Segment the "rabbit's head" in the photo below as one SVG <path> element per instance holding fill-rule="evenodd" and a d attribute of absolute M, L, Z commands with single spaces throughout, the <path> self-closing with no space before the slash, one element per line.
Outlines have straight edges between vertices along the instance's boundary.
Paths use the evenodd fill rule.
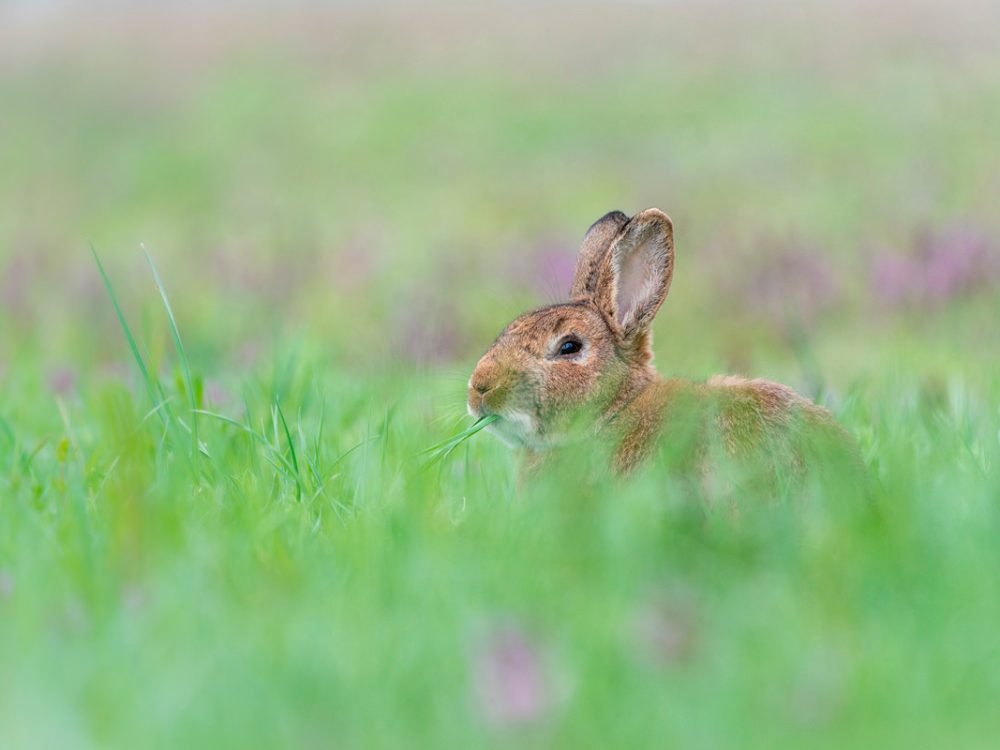
<path fill-rule="evenodd" d="M 472 416 L 499 415 L 489 429 L 513 445 L 539 451 L 563 439 L 581 420 L 585 425 L 610 416 L 655 375 L 652 369 L 651 324 L 668 291 L 672 277 L 674 253 L 671 221 L 663 212 L 651 208 L 630 219 L 620 212 L 611 212 L 592 225 L 582 243 L 568 302 L 526 312 L 508 325 L 477 364 L 468 385 L 468 408 Z"/>

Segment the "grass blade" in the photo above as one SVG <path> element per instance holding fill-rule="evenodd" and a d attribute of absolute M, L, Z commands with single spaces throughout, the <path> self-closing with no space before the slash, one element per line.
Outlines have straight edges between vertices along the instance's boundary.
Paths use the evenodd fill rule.
<path fill-rule="evenodd" d="M 269 453 L 273 454 L 278 460 L 282 466 L 284 471 L 290 474 L 296 475 L 296 469 L 280 451 L 276 450 L 272 444 L 262 435 L 247 425 L 233 419 L 217 413 L 206 410 L 199 409 L 195 411 L 200 415 L 209 417 L 233 426 L 245 432 L 255 440 L 267 448 Z M 269 457 L 265 456 L 266 460 L 277 468 L 279 468 Z"/>
<path fill-rule="evenodd" d="M 275 406 L 288 443 L 291 460 L 294 469 L 297 486 L 297 495 L 299 500 L 301 500 L 302 492 L 302 485 L 297 455 L 292 437 L 286 420 L 278 400 L 276 398 Z"/>
<path fill-rule="evenodd" d="M 479 419 L 470 427 L 458 434 L 427 449 L 420 454 L 428 456 L 425 467 L 446 459 L 457 447 L 477 433 L 500 418 L 496 415 L 487 415 Z"/>
<path fill-rule="evenodd" d="M 150 268 L 165 309 L 171 334 L 180 362 L 192 414 L 192 423 L 191 430 L 194 452 L 198 452 L 199 447 L 197 417 L 197 403 L 193 380 L 188 359 L 165 288 L 149 253 L 143 248 L 144 255 Z"/>
<path fill-rule="evenodd" d="M 157 395 L 156 383 L 150 374 L 140 353 L 138 346 L 124 315 L 110 280 L 92 243 L 90 248 L 107 292 L 114 308 L 117 317 L 137 365 L 141 373 L 150 399 L 164 425 L 167 426 L 167 416 L 159 409 L 164 403 Z"/>

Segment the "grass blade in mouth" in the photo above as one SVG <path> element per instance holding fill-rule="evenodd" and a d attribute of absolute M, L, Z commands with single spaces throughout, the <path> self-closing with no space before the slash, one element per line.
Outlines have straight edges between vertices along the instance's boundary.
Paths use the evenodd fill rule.
<path fill-rule="evenodd" d="M 427 455 L 425 466 L 429 466 L 448 457 L 452 451 L 475 434 L 499 419 L 499 415 L 486 415 L 479 419 L 467 429 L 456 435 L 423 451 L 420 455 Z"/>

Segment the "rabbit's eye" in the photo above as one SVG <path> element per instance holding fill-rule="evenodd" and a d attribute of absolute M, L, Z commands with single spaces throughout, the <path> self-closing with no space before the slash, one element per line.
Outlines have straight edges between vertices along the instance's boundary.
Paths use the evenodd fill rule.
<path fill-rule="evenodd" d="M 561 344 L 559 348 L 559 354 L 564 356 L 574 354 L 580 351 L 582 347 L 582 343 L 575 339 L 568 339 Z"/>

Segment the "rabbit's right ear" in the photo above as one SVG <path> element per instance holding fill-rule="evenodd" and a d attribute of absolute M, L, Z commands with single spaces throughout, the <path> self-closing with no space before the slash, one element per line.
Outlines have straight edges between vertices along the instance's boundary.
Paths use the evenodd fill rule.
<path fill-rule="evenodd" d="M 669 217 L 658 209 L 649 209 L 632 217 L 612 243 L 599 265 L 593 301 L 612 324 L 624 344 L 637 344 L 648 350 L 650 325 L 669 290 L 672 278 L 674 259 L 673 228 Z"/>
<path fill-rule="evenodd" d="M 584 299 L 593 297 L 596 290 L 599 271 L 602 262 L 612 243 L 628 222 L 628 217 L 620 211 L 612 211 L 599 219 L 590 227 L 582 242 L 570 293 L 571 299 Z"/>

